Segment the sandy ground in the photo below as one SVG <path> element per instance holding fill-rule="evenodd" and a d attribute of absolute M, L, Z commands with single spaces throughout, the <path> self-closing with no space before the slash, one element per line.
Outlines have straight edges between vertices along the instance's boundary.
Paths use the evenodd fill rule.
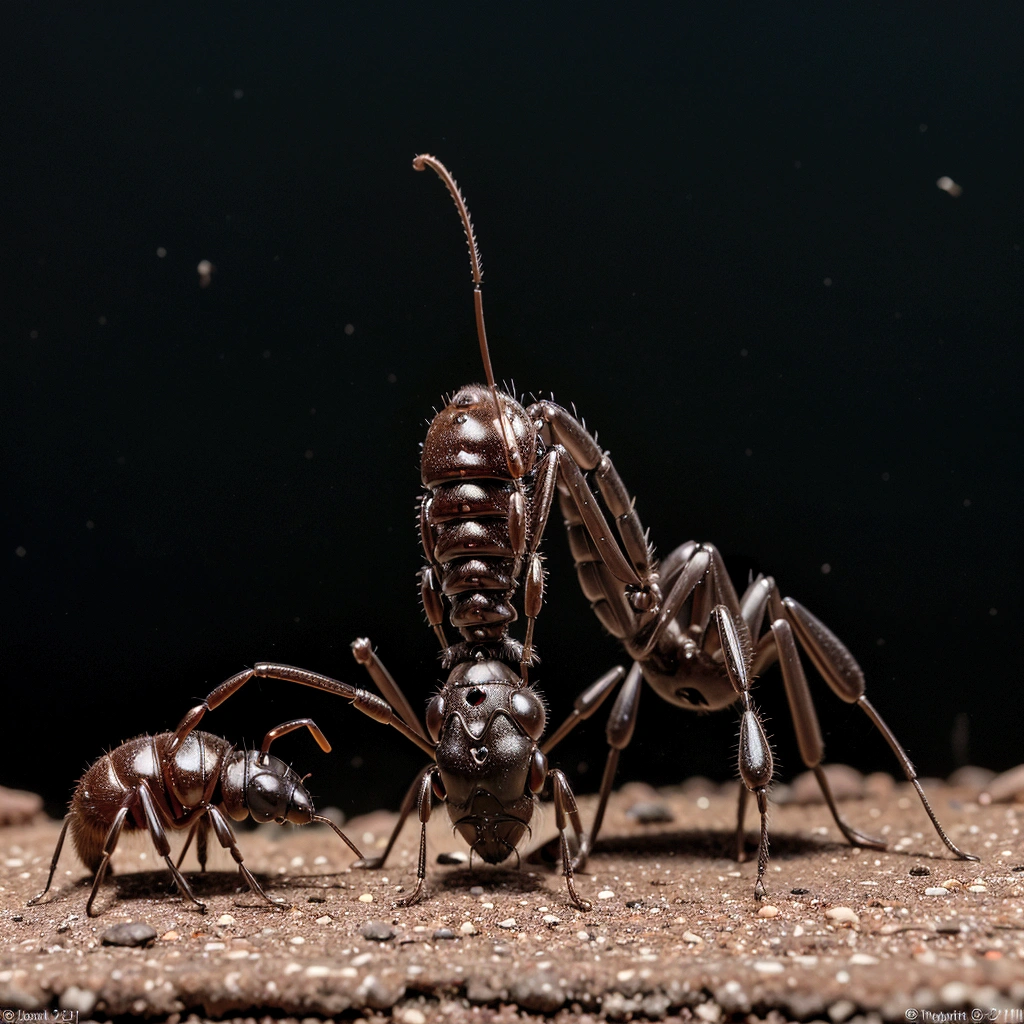
<path fill-rule="evenodd" d="M 432 820 L 427 897 L 413 908 L 394 908 L 393 899 L 415 881 L 415 828 L 409 827 L 396 854 L 383 871 L 351 870 L 351 853 L 327 829 L 265 827 L 239 835 L 246 862 L 292 908 L 275 911 L 240 890 L 229 857 L 217 850 L 207 876 L 190 875 L 210 911 L 202 917 L 168 889 L 168 874 L 154 870 L 155 851 L 141 839 L 117 853 L 117 877 L 103 888 L 101 918 L 85 918 L 86 873 L 67 847 L 47 901 L 29 908 L 25 901 L 42 887 L 59 826 L 53 822 L 0 829 L 0 1006 L 13 1010 L 78 1009 L 82 1020 L 127 1016 L 161 1018 L 354 1017 L 405 1022 L 611 1019 L 775 1020 L 994 1020 L 1021 1024 L 1024 987 L 1024 804 L 978 805 L 969 791 L 938 785 L 929 792 L 954 841 L 983 858 L 978 864 L 954 860 L 941 845 L 910 788 L 881 778 L 865 797 L 842 804 L 853 824 L 888 839 L 891 852 L 875 853 L 846 846 L 824 807 L 787 804 L 773 809 L 768 911 L 752 899 L 754 865 L 731 860 L 736 789 L 694 781 L 671 791 L 628 786 L 614 797 L 598 852 L 577 881 L 595 909 L 583 914 L 569 903 L 560 873 L 525 858 L 520 869 L 437 865 L 437 853 L 458 850 L 442 810 Z M 158 937 L 145 949 L 102 945 L 102 934 L 115 924 L 138 921 L 150 924 Z M 348 822 L 345 830 L 366 850 L 378 849 L 394 816 L 382 813 Z M 672 820 L 642 825 L 626 812 L 642 803 L 661 803 Z M 536 832 L 536 845 L 553 834 L 549 808 Z M 925 894 L 951 880 L 948 894 Z M 965 1015 L 937 1018 L 928 1013 L 962 1011 Z M 371 921 L 380 939 L 364 937 Z"/>

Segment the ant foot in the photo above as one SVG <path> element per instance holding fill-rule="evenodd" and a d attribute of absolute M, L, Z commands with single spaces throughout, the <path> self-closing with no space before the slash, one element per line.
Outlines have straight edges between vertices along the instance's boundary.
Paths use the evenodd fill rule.
<path fill-rule="evenodd" d="M 383 867 L 384 857 L 377 857 L 375 858 L 363 858 L 353 863 L 351 867 L 366 870 L 377 870 Z"/>

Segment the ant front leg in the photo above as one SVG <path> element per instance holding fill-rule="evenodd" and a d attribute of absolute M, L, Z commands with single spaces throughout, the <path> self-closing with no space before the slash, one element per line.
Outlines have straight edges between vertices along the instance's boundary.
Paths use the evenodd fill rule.
<path fill-rule="evenodd" d="M 583 845 L 583 830 L 577 805 L 573 793 L 565 776 L 560 770 L 554 769 L 549 772 L 552 783 L 556 817 L 556 826 L 559 832 L 563 871 L 568 891 L 573 903 L 581 910 L 588 911 L 592 909 L 592 904 L 580 896 L 575 886 L 572 858 L 566 829 L 567 824 L 571 823 L 578 844 Z"/>
<path fill-rule="evenodd" d="M 417 796 L 418 814 L 420 825 L 420 836 L 417 869 L 417 880 L 415 888 L 409 896 L 396 901 L 396 906 L 410 906 L 422 899 L 426 870 L 426 828 L 430 818 L 432 807 L 432 789 L 435 784 L 440 787 L 440 780 L 436 775 L 436 766 L 431 766 L 421 777 Z"/>
<path fill-rule="evenodd" d="M 209 805 L 206 810 L 215 834 L 222 847 L 229 850 L 238 867 L 240 873 L 253 893 L 259 896 L 272 906 L 278 909 L 282 909 L 288 906 L 287 901 L 279 898 L 272 898 L 263 889 L 255 877 L 244 864 L 242 855 L 237 846 L 234 835 L 227 820 L 217 806 Z"/>

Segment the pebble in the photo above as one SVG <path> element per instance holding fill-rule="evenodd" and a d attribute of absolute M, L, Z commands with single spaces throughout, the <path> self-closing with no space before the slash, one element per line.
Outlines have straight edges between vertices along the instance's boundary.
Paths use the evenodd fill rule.
<path fill-rule="evenodd" d="M 316 895 L 312 895 L 307 898 L 307 902 L 316 904 L 319 903 L 326 903 L 326 898 L 322 896 Z"/>
<path fill-rule="evenodd" d="M 305 943 L 305 937 L 296 935 L 290 938 L 289 942 L 294 945 L 301 945 Z"/>
<path fill-rule="evenodd" d="M 704 941 L 702 937 L 690 931 L 685 931 L 682 936 L 683 940 L 689 943 L 698 944 L 702 944 Z"/>
<path fill-rule="evenodd" d="M 940 896 L 944 896 L 949 894 L 949 890 L 947 888 L 941 886 L 929 887 L 924 890 L 924 895 L 933 897 Z"/>
<path fill-rule="evenodd" d="M 174 930 L 169 930 L 160 937 L 161 941 L 168 941 L 166 942 L 176 941 L 180 936 L 178 932 Z"/>
<path fill-rule="evenodd" d="M 675 819 L 670 809 L 665 804 L 658 802 L 642 801 L 634 804 L 627 809 L 626 815 L 641 824 L 671 823 Z"/>
<path fill-rule="evenodd" d="M 615 894 L 612 890 L 606 890 L 599 891 L 598 896 L 599 899 L 604 900 L 614 898 Z"/>
<path fill-rule="evenodd" d="M 460 851 L 444 852 L 438 854 L 435 861 L 440 865 L 456 865 L 468 863 L 468 856 L 464 853 Z"/>
<path fill-rule="evenodd" d="M 360 902 L 367 903 L 372 903 L 374 899 L 373 895 L 370 893 L 362 893 L 358 898 Z"/>
<path fill-rule="evenodd" d="M 401 1011 L 397 1018 L 404 1024 L 426 1024 L 427 1019 L 423 1012 L 414 1007 L 410 1007 Z"/>
<path fill-rule="evenodd" d="M 81 1015 L 88 1016 L 96 1005 L 97 997 L 91 990 L 72 985 L 65 989 L 59 999 L 59 1007 L 63 1010 L 77 1011 Z"/>
<path fill-rule="evenodd" d="M 634 909 L 639 908 L 643 906 L 643 899 L 634 899 L 626 902 L 627 908 Z"/>
<path fill-rule="evenodd" d="M 469 891 L 471 895 L 476 896 L 482 895 L 485 892 L 482 886 L 477 885 L 471 887 Z"/>
<path fill-rule="evenodd" d="M 460 927 L 461 934 L 469 936 L 477 934 L 478 930 L 471 921 L 465 921 Z"/>
<path fill-rule="evenodd" d="M 129 922 L 115 925 L 103 932 L 101 939 L 102 945 L 110 945 L 132 947 L 146 946 L 156 939 L 158 933 L 146 922 Z"/>
<path fill-rule="evenodd" d="M 561 919 L 555 915 L 549 913 L 542 916 L 542 921 L 546 924 L 552 926 L 561 923 Z"/>
<path fill-rule="evenodd" d="M 987 892 L 987 887 L 982 884 L 974 884 L 976 885 L 971 885 L 968 889 L 969 892 L 976 893 L 982 893 Z"/>
<path fill-rule="evenodd" d="M 697 1017 L 708 1024 L 716 1024 L 721 1018 L 722 1013 L 721 1008 L 716 1002 L 709 1001 L 696 1005 L 693 1011 Z"/>
<path fill-rule="evenodd" d="M 765 961 L 756 961 L 753 965 L 754 969 L 759 972 L 765 974 L 778 974 L 784 972 L 784 965 L 778 961 Z"/>
<path fill-rule="evenodd" d="M 931 875 L 931 870 L 926 866 L 915 866 L 910 869 L 909 874 L 915 877 L 921 877 Z"/>
<path fill-rule="evenodd" d="M 204 950 L 209 952 L 212 951 L 220 951 L 226 949 L 226 945 L 224 942 L 216 941 L 209 941 L 204 946 Z"/>
<path fill-rule="evenodd" d="M 851 1000 L 839 1000 L 828 1007 L 828 1015 L 833 1024 L 841 1024 L 849 1018 L 856 1010 L 856 1006 Z"/>
<path fill-rule="evenodd" d="M 394 937 L 395 932 L 392 926 L 386 922 L 382 921 L 367 921 L 360 929 L 360 933 L 363 938 L 373 941 L 380 942 L 384 942 Z"/>
<path fill-rule="evenodd" d="M 217 925 L 230 925 L 235 923 L 235 918 L 231 914 L 225 913 L 220 916 L 217 920 Z"/>
<path fill-rule="evenodd" d="M 325 915 L 316 919 L 316 924 L 324 925 L 332 923 L 333 919 L 330 915 Z"/>
<path fill-rule="evenodd" d="M 858 924 L 860 919 L 858 915 L 851 908 L 842 906 L 833 907 L 826 911 L 826 918 L 837 923 L 844 924 Z"/>
<path fill-rule="evenodd" d="M 773 918 L 779 915 L 780 912 L 778 908 L 772 905 L 766 905 L 761 907 L 757 914 L 758 918 Z"/>
<path fill-rule="evenodd" d="M 963 884 L 957 879 L 951 878 L 941 883 L 942 887 L 943 887 L 950 891 L 959 891 L 963 889 Z"/>
<path fill-rule="evenodd" d="M 450 928 L 442 927 L 435 930 L 432 935 L 434 940 L 451 940 L 455 938 L 454 932 Z"/>
<path fill-rule="evenodd" d="M 514 929 L 518 926 L 516 920 L 513 916 L 498 923 L 498 927 L 504 929 Z"/>

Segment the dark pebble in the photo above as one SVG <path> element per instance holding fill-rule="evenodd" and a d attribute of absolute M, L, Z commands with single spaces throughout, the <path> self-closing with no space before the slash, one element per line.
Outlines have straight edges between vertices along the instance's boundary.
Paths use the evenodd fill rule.
<path fill-rule="evenodd" d="M 19 914 L 13 914 L 10 919 L 15 922 L 19 922 L 23 921 L 23 916 Z"/>
<path fill-rule="evenodd" d="M 949 921 L 936 925 L 936 932 L 940 934 L 959 934 L 963 929 L 961 923 L 954 921 Z"/>
<path fill-rule="evenodd" d="M 626 902 L 627 908 L 638 908 L 643 906 L 643 899 L 634 899 Z"/>
<path fill-rule="evenodd" d="M 543 972 L 521 974 L 510 986 L 510 995 L 512 1000 L 524 1009 L 546 1014 L 553 1014 L 562 1006 L 566 999 L 566 992 L 557 976 Z"/>
<path fill-rule="evenodd" d="M 101 937 L 102 944 L 107 945 L 131 947 L 139 947 L 149 945 L 157 938 L 157 932 L 153 927 L 144 922 L 132 922 L 115 925 L 105 931 Z"/>
<path fill-rule="evenodd" d="M 384 942 L 389 940 L 394 937 L 395 932 L 392 926 L 386 922 L 380 921 L 369 921 L 362 926 L 359 933 L 366 939 L 379 942 Z"/>
<path fill-rule="evenodd" d="M 630 807 L 626 812 L 627 816 L 642 824 L 668 823 L 674 821 L 674 816 L 666 805 L 654 802 L 638 802 Z"/>
<path fill-rule="evenodd" d="M 810 891 L 809 889 L 797 887 L 790 890 L 791 894 L 796 895 L 807 895 Z"/>
<path fill-rule="evenodd" d="M 322 896 L 312 895 L 307 898 L 307 902 L 317 904 L 321 904 L 326 902 L 326 898 Z"/>
<path fill-rule="evenodd" d="M 931 870 L 926 866 L 914 866 L 909 871 L 910 876 L 918 877 L 928 876 L 931 874 Z"/>
<path fill-rule="evenodd" d="M 1011 868 L 1012 872 L 1024 872 L 1024 865 L 1018 865 Z"/>
<path fill-rule="evenodd" d="M 432 937 L 436 940 L 452 940 L 455 938 L 455 934 L 451 929 L 442 927 L 435 930 Z"/>
<path fill-rule="evenodd" d="M 436 863 L 440 865 L 461 865 L 466 864 L 468 859 L 464 854 L 458 853 L 454 853 L 442 852 L 437 855 L 436 859 Z"/>

